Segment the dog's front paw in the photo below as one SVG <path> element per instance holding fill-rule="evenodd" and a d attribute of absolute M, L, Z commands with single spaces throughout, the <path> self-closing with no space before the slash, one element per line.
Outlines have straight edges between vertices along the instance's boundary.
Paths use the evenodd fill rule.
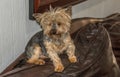
<path fill-rule="evenodd" d="M 58 64 L 57 66 L 56 64 L 55 71 L 56 72 L 62 72 L 64 70 L 64 66 L 62 64 Z"/>
<path fill-rule="evenodd" d="M 40 65 L 44 65 L 45 63 L 45 61 L 41 59 L 39 59 L 39 60 L 35 62 L 35 64 Z"/>
<path fill-rule="evenodd" d="M 77 60 L 76 56 L 72 56 L 74 57 L 69 57 L 70 62 L 73 63 L 77 62 Z"/>

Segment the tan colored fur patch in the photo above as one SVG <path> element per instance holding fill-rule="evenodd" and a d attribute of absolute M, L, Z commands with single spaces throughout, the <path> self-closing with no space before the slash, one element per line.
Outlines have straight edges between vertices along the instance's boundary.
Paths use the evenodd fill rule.
<path fill-rule="evenodd" d="M 41 53 L 41 47 L 37 44 L 35 45 L 34 46 L 34 51 L 33 49 L 34 54 L 32 56 L 29 60 L 26 61 L 29 63 L 38 64 L 42 65 L 45 64 L 45 61 L 41 59 L 39 59 L 39 57 Z"/>

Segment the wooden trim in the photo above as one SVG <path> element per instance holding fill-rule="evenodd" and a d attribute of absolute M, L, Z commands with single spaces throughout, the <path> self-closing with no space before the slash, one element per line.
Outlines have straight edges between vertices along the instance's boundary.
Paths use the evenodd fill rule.
<path fill-rule="evenodd" d="M 45 5 L 40 5 L 40 7 L 39 7 L 37 12 L 42 13 L 46 11 L 49 7 L 51 4 L 53 8 L 56 7 L 64 7 L 64 8 L 69 6 L 73 6 L 74 5 L 88 0 L 58 0 L 58 1 L 50 3 L 46 3 Z"/>
<path fill-rule="evenodd" d="M 34 3 L 33 5 L 34 1 L 35 0 L 29 0 L 29 19 L 33 20 L 34 19 L 32 15 L 33 15 L 34 11 Z"/>
<path fill-rule="evenodd" d="M 34 14 L 32 13 L 42 13 L 46 11 L 49 7 L 49 5 L 52 5 L 53 9 L 55 7 L 66 7 L 74 5 L 82 2 L 86 1 L 88 0 L 29 0 L 29 18 L 30 20 L 34 20 L 34 19 L 32 15 Z"/>
<path fill-rule="evenodd" d="M 37 10 L 40 6 L 41 1 L 39 0 L 34 0 L 34 12 L 37 12 Z"/>

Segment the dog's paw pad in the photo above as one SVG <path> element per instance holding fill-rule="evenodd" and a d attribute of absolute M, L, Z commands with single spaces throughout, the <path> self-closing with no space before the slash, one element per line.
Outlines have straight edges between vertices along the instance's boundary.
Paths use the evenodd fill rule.
<path fill-rule="evenodd" d="M 36 61 L 36 63 L 34 64 L 40 65 L 44 65 L 45 63 L 45 61 L 40 59 L 41 60 Z"/>
<path fill-rule="evenodd" d="M 55 68 L 55 72 L 62 72 L 64 69 L 64 67 L 61 63 L 59 66 L 58 64 Z"/>
<path fill-rule="evenodd" d="M 39 60 L 39 64 L 42 65 L 46 64 L 45 63 L 45 61 L 43 60 Z"/>
<path fill-rule="evenodd" d="M 72 57 L 69 58 L 69 59 L 71 63 L 73 63 L 77 62 L 77 58 L 74 56 Z"/>

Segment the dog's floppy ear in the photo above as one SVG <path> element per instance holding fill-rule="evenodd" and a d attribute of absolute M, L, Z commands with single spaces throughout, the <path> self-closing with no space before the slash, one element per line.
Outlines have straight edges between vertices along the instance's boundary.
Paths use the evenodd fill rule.
<path fill-rule="evenodd" d="M 35 13 L 32 15 L 36 20 L 38 22 L 42 21 L 41 20 L 41 15 L 43 14 L 39 13 Z"/>
<path fill-rule="evenodd" d="M 67 13 L 71 16 L 72 16 L 72 6 L 70 6 L 66 8 L 65 11 Z"/>

